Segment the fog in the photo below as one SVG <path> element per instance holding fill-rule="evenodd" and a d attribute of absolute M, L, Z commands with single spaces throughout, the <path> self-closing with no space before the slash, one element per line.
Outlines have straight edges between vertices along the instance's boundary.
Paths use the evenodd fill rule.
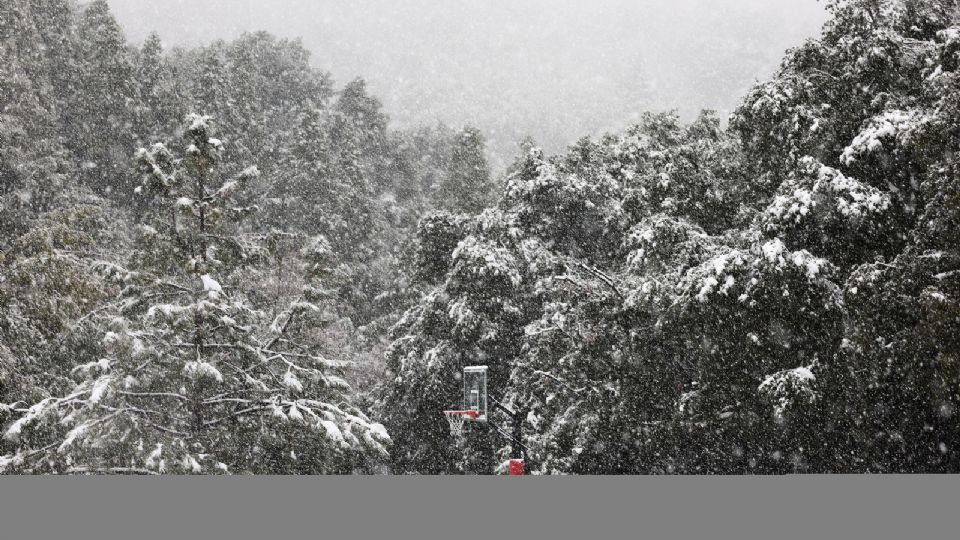
<path fill-rule="evenodd" d="M 302 37 L 319 67 L 332 73 L 339 85 L 357 76 L 366 78 L 397 126 L 406 127 L 442 121 L 455 127 L 470 123 L 484 130 L 497 157 L 512 155 L 518 141 L 528 135 L 550 150 L 556 150 L 582 136 L 622 128 L 646 110 L 676 109 L 687 118 L 706 107 L 728 114 L 753 82 L 772 74 L 785 50 L 816 34 L 825 17 L 823 5 L 815 0 L 495 0 L 481 1 L 419 0 L 111 0 L 111 5 L 132 40 L 139 40 L 155 29 L 168 46 L 189 45 L 236 36 L 244 31 L 265 30 L 283 37 Z"/>

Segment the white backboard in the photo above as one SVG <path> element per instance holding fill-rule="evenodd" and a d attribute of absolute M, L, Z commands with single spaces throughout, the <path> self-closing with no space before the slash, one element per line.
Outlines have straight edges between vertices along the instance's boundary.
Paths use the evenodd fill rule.
<path fill-rule="evenodd" d="M 468 410 L 477 411 L 478 414 L 477 421 L 485 421 L 487 417 L 487 382 L 488 366 L 471 366 L 465 368 L 463 373 L 464 393 L 463 409 Z"/>

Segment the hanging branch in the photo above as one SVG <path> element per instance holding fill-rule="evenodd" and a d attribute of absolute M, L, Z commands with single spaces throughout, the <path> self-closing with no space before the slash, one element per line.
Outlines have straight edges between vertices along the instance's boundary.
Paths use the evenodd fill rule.
<path fill-rule="evenodd" d="M 627 300 L 625 296 L 619 289 L 612 278 L 598 269 L 578 261 L 575 263 L 581 268 L 589 272 L 597 277 L 613 291 L 622 301 Z"/>

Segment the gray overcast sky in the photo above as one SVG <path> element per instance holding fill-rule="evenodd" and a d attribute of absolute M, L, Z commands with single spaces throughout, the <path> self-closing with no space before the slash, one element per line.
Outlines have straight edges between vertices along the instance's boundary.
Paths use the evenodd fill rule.
<path fill-rule="evenodd" d="M 167 45 L 193 44 L 234 36 L 248 30 L 265 30 L 284 37 L 302 37 L 319 67 L 332 72 L 339 85 L 358 75 L 367 79 L 397 125 L 406 126 L 443 121 L 456 127 L 470 122 L 484 130 L 500 155 L 513 154 L 516 142 L 528 134 L 552 151 L 581 137 L 624 127 L 645 110 L 679 109 L 687 118 L 704 106 L 728 113 L 754 81 L 771 75 L 786 50 L 817 34 L 825 18 L 822 3 L 812 0 L 230 0 L 111 0 L 111 5 L 132 40 L 141 40 L 150 30 L 157 30 Z"/>

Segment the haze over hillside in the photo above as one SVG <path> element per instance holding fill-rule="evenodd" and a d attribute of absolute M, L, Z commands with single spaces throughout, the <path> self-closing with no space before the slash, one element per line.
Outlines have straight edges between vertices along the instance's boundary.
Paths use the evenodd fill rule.
<path fill-rule="evenodd" d="M 516 142 L 528 134 L 552 152 L 586 134 L 619 129 L 647 109 L 679 109 L 687 118 L 703 107 L 729 112 L 753 81 L 770 76 L 785 50 L 816 34 L 825 18 L 822 3 L 812 0 L 601 0 L 597 1 L 549 0 L 454 2 L 431 0 L 367 0 L 346 2 L 330 0 L 154 0 L 112 0 L 111 6 L 133 41 L 140 41 L 152 30 L 157 30 L 168 45 L 190 45 L 261 29 L 285 37 L 302 37 L 320 67 L 330 70 L 340 85 L 359 75 L 367 79 L 398 127 L 443 121 L 456 127 L 469 122 L 484 130 L 497 157 L 508 160 L 515 152 Z"/>

